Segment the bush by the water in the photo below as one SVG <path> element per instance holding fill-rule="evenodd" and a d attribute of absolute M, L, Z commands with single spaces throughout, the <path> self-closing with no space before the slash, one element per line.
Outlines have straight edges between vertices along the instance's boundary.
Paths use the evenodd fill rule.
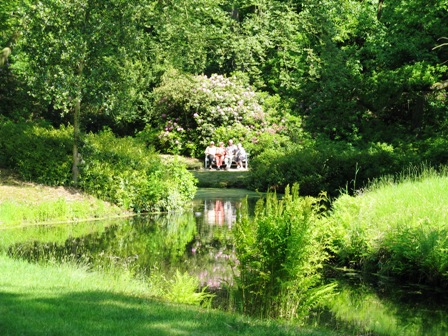
<path fill-rule="evenodd" d="M 420 148 L 427 154 L 417 155 L 419 148 L 407 149 L 384 143 L 374 143 L 355 146 L 346 142 L 339 142 L 319 139 L 300 146 L 291 146 L 282 150 L 274 149 L 265 150 L 257 157 L 251 159 L 251 186 L 255 189 L 263 190 L 272 189 L 282 192 L 286 185 L 297 182 L 300 186 L 300 191 L 302 195 L 316 196 L 323 191 L 327 192 L 332 196 L 338 195 L 342 190 L 352 193 L 357 189 L 364 187 L 371 181 L 382 176 L 398 173 L 412 164 L 416 164 L 425 160 L 435 165 L 446 163 L 440 151 L 426 143 L 426 149 Z"/>
<path fill-rule="evenodd" d="M 192 174 L 188 172 L 184 164 L 174 160 L 170 162 L 162 162 L 159 155 L 139 141 L 129 137 L 123 138 L 117 138 L 109 131 L 105 131 L 99 134 L 88 134 L 84 136 L 80 151 L 83 163 L 81 167 L 80 186 L 82 190 L 103 200 L 109 201 L 126 209 L 131 209 L 137 212 L 150 211 L 170 210 L 183 207 L 192 199 L 196 191 L 195 180 Z M 4 168 L 13 169 L 25 180 L 53 186 L 67 186 L 71 184 L 72 150 L 72 141 L 73 130 L 72 126 L 55 128 L 46 124 L 26 123 L 16 123 L 5 120 L 0 123 L 0 165 Z"/>
<path fill-rule="evenodd" d="M 193 198 L 196 191 L 195 179 L 191 173 L 186 170 L 186 166 L 179 161 L 162 162 L 159 155 L 152 150 L 147 148 L 141 143 L 130 137 L 117 139 L 110 131 L 105 131 L 98 134 L 90 134 L 85 138 L 84 149 L 85 154 L 80 183 L 83 189 L 87 192 L 137 212 L 146 211 L 172 210 L 182 208 Z"/>
<path fill-rule="evenodd" d="M 299 197 L 297 184 L 290 189 L 287 186 L 284 198 L 278 199 L 276 193 L 268 193 L 265 199 L 260 200 L 257 204 L 254 218 L 248 216 L 247 209 L 243 208 L 237 219 L 235 234 L 236 255 L 239 262 L 238 266 L 239 274 L 237 278 L 238 290 L 238 296 L 241 300 L 244 313 L 259 317 L 281 318 L 301 322 L 308 316 L 310 309 L 317 306 L 327 299 L 333 292 L 333 285 L 323 285 L 321 274 L 322 268 L 328 257 L 327 251 L 328 243 L 325 227 L 319 219 L 320 205 L 321 199 L 309 197 Z"/>
<path fill-rule="evenodd" d="M 448 175 L 446 169 L 439 172 L 426 168 L 423 172 L 409 174 L 398 183 L 391 178 L 384 178 L 378 181 L 367 190 L 355 196 L 343 195 L 333 203 L 333 209 L 330 219 L 336 233 L 334 244 L 337 249 L 337 261 L 340 265 L 352 267 L 393 277 L 405 282 L 423 283 L 448 288 Z"/>

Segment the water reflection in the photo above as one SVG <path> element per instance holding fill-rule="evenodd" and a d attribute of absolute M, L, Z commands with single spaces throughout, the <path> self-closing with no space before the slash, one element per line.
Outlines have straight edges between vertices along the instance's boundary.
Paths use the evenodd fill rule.
<path fill-rule="evenodd" d="M 193 202 L 193 212 L 138 217 L 106 223 L 83 223 L 61 227 L 44 226 L 13 231 L 9 231 L 13 245 L 0 240 L 0 245 L 9 245 L 7 248 L 9 255 L 33 261 L 48 260 L 81 262 L 95 269 L 114 269 L 121 267 L 137 276 L 150 276 L 154 268 L 170 277 L 177 270 L 183 272 L 187 271 L 200 279 L 201 284 L 215 290 L 233 283 L 233 266 L 236 261 L 232 235 L 232 227 L 235 222 L 238 208 L 245 197 L 249 197 L 249 203 L 254 203 L 260 195 L 253 193 L 221 189 L 212 192 L 217 198 L 209 199 L 206 193 L 198 193 L 198 197 Z M 102 229 L 96 231 L 97 226 Z"/>
<path fill-rule="evenodd" d="M 372 286 L 360 279 L 348 281 L 342 278 L 338 280 L 339 286 L 339 292 L 329 304 L 332 316 L 327 320 L 332 320 L 335 324 L 340 323 L 373 333 L 375 335 L 399 336 L 404 335 L 415 336 L 413 335 L 444 336 L 448 335 L 447 314 L 448 310 L 447 293 L 436 293 L 428 289 L 424 291 L 393 286 Z"/>
<path fill-rule="evenodd" d="M 190 251 L 191 255 L 186 262 L 190 272 L 197 274 L 202 284 L 214 290 L 220 289 L 224 286 L 232 286 L 235 270 L 233 267 L 237 261 L 235 255 L 232 232 L 232 228 L 236 220 L 237 213 L 243 199 L 247 197 L 249 205 L 253 208 L 256 201 L 259 197 L 259 194 L 253 193 L 242 194 L 241 191 L 228 189 L 224 190 L 220 189 L 211 191 L 214 197 L 210 197 L 208 191 L 204 194 L 199 192 L 193 203 L 194 212 L 196 216 L 197 234 L 192 242 Z"/>

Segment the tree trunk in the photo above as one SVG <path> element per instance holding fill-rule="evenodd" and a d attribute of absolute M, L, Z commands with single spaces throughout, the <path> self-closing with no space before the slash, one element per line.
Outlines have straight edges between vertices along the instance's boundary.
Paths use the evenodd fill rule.
<path fill-rule="evenodd" d="M 74 106 L 74 127 L 73 150 L 73 154 L 72 177 L 74 186 L 78 186 L 79 176 L 79 171 L 80 155 L 78 149 L 79 142 L 80 138 L 80 114 L 82 94 L 82 84 L 83 62 L 78 65 L 78 72 L 77 74 L 79 78 L 78 85 L 78 91 Z"/>
<path fill-rule="evenodd" d="M 78 147 L 80 136 L 80 98 L 77 98 L 75 103 L 74 114 L 74 127 L 73 150 L 73 159 L 72 172 L 73 176 L 72 177 L 74 185 L 76 186 L 78 185 L 79 175 L 79 156 Z"/>

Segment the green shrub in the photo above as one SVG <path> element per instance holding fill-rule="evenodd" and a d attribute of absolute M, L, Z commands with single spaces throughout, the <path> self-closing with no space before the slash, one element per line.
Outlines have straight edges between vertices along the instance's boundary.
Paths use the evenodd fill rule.
<path fill-rule="evenodd" d="M 238 266 L 239 274 L 237 278 L 238 291 L 242 301 L 243 311 L 248 314 L 260 317 L 271 317 L 295 320 L 302 322 L 308 314 L 310 309 L 322 303 L 333 291 L 333 285 L 323 285 L 321 277 L 321 270 L 327 257 L 327 240 L 325 236 L 325 227 L 319 219 L 319 204 L 321 200 L 309 197 L 298 197 L 298 185 L 293 185 L 291 192 L 287 186 L 283 200 L 279 200 L 275 193 L 268 193 L 266 198 L 257 202 L 254 219 L 250 218 L 244 208 L 237 219 L 235 230 L 236 255 L 239 262 Z"/>
<path fill-rule="evenodd" d="M 349 143 L 318 140 L 305 146 L 288 147 L 283 150 L 269 149 L 264 151 L 252 160 L 251 184 L 254 189 L 265 190 L 272 188 L 282 192 L 287 185 L 295 182 L 299 183 L 303 195 L 317 196 L 320 192 L 325 191 L 333 196 L 339 194 L 341 190 L 352 192 L 365 186 L 373 179 L 385 175 L 397 173 L 416 159 L 414 156 L 405 154 L 389 145 L 380 143 L 370 144 L 363 147 L 355 147 Z"/>
<path fill-rule="evenodd" d="M 152 150 L 147 148 L 140 142 L 129 137 L 123 138 L 116 138 L 109 130 L 96 135 L 90 134 L 84 138 L 83 159 L 85 163 L 82 168 L 80 186 L 87 192 L 119 205 L 127 209 L 132 209 L 137 212 L 173 210 L 184 207 L 193 197 L 196 190 L 194 176 L 186 170 L 185 165 L 177 161 L 163 163 L 158 155 Z"/>
<path fill-rule="evenodd" d="M 186 170 L 185 165 L 176 160 L 165 163 L 161 162 L 159 155 L 139 141 L 129 137 L 118 139 L 109 130 L 97 135 L 91 134 L 85 136 L 79 149 L 85 164 L 81 164 L 80 188 L 90 194 L 94 195 L 103 200 L 109 201 L 126 209 L 132 209 L 137 212 L 146 211 L 174 210 L 185 206 L 193 197 L 196 190 L 195 180 L 192 174 Z M 0 123 L 0 160 L 2 167 L 15 170 L 23 179 L 47 185 L 70 185 L 72 177 L 72 162 L 73 128 L 61 126 L 58 130 L 45 124 L 14 123 L 5 120 Z"/>
<path fill-rule="evenodd" d="M 72 147 L 72 137 L 73 131 L 72 127 L 63 127 L 56 129 L 48 125 L 41 123 L 14 123 L 10 121 L 2 121 L 0 124 L 0 160 L 2 167 L 7 168 L 14 169 L 23 179 L 49 185 L 70 185 L 71 177 Z"/>

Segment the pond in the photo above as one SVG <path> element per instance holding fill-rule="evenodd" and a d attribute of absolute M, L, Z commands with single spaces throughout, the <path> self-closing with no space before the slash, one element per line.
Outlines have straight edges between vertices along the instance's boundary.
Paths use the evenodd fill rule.
<path fill-rule="evenodd" d="M 232 236 L 232 228 L 235 222 L 238 210 L 244 198 L 248 199 L 249 208 L 252 209 L 260 195 L 249 191 L 230 189 L 200 189 L 193 202 L 191 211 L 181 214 L 177 214 L 142 216 L 120 220 L 82 223 L 72 225 L 42 226 L 7 230 L 3 231 L 0 240 L 0 248 L 7 249 L 9 254 L 32 261 L 46 260 L 50 259 L 59 261 L 74 260 L 85 263 L 94 269 L 110 268 L 125 269 L 135 276 L 148 275 L 156 269 L 169 277 L 179 270 L 197 276 L 203 286 L 208 286 L 209 290 L 216 292 L 233 285 L 236 259 Z M 435 293 L 430 289 L 417 287 L 397 288 L 387 285 L 386 279 L 364 280 L 354 272 L 340 271 L 336 279 L 340 291 L 329 313 L 318 315 L 319 323 L 330 323 L 333 328 L 340 324 L 362 326 L 378 335 L 448 335 L 448 294 L 443 292 Z"/>

